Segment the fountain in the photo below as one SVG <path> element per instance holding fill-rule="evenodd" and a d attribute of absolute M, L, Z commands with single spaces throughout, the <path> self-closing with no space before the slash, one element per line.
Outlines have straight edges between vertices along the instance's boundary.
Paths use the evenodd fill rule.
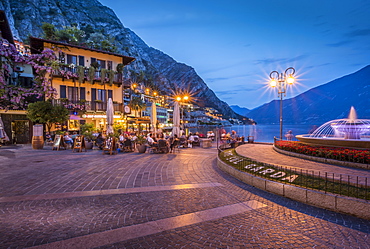
<path fill-rule="evenodd" d="M 297 135 L 296 137 L 299 141 L 312 144 L 331 146 L 335 146 L 357 148 L 370 148 L 370 119 L 358 119 L 354 106 L 353 108 L 352 106 L 349 115 L 347 119 L 338 119 L 327 122 L 315 130 L 312 134 L 306 135 Z"/>

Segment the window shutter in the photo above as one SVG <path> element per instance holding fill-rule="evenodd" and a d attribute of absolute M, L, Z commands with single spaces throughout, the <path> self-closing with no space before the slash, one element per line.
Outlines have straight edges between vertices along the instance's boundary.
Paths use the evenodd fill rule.
<path fill-rule="evenodd" d="M 113 91 L 112 90 L 108 90 L 108 99 L 111 98 L 112 98 L 112 102 L 113 100 Z"/>
<path fill-rule="evenodd" d="M 60 85 L 60 95 L 59 93 L 60 97 L 61 98 L 66 98 L 66 86 L 64 85 Z"/>
<path fill-rule="evenodd" d="M 85 87 L 80 87 L 80 100 L 86 100 Z"/>
<path fill-rule="evenodd" d="M 91 97 L 92 99 L 90 100 L 95 101 L 96 99 L 96 88 L 92 88 L 91 91 Z"/>
<path fill-rule="evenodd" d="M 78 56 L 79 65 L 81 66 L 85 66 L 85 63 L 84 56 Z"/>

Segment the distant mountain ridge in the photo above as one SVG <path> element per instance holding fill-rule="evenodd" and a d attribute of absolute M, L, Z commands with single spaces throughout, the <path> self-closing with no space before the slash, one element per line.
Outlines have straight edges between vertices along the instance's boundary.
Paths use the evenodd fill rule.
<path fill-rule="evenodd" d="M 198 105 L 212 107 L 222 113 L 227 117 L 237 118 L 241 117 L 231 109 L 226 102 L 220 100 L 215 94 L 197 74 L 193 68 L 185 64 L 176 62 L 173 58 L 158 50 L 148 46 L 145 42 L 132 31 L 124 26 L 113 11 L 96 0 L 0 0 L 0 9 L 4 10 L 7 16 L 14 36 L 24 41 L 31 35 L 35 37 L 42 37 L 42 31 L 41 26 L 43 22 L 52 23 L 57 29 L 74 24 L 83 25 L 90 25 L 104 34 L 108 34 L 115 39 L 119 52 L 124 55 L 135 57 L 136 59 L 132 64 L 127 67 L 128 77 L 135 78 L 134 74 L 144 73 L 146 80 L 150 81 L 161 90 L 165 92 L 169 95 L 174 91 L 181 89 L 188 90 L 194 94 L 195 99 L 202 100 Z"/>
<path fill-rule="evenodd" d="M 351 107 L 354 106 L 360 119 L 370 119 L 370 65 L 369 65 L 352 74 L 344 76 L 327 83 L 311 89 L 293 98 L 289 99 L 283 100 L 283 119 L 285 124 L 314 124 L 319 125 L 334 119 L 347 118 Z M 249 112 L 248 117 L 253 119 L 262 124 L 268 124 L 279 123 L 279 100 L 274 100 L 270 102 L 254 109 Z"/>
<path fill-rule="evenodd" d="M 243 116 L 247 116 L 251 110 L 247 108 L 241 107 L 237 105 L 230 105 L 231 109 L 235 112 Z"/>

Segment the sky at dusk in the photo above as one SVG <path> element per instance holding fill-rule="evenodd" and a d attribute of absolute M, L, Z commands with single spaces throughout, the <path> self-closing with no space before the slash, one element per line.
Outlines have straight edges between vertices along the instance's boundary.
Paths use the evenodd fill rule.
<path fill-rule="evenodd" d="M 220 99 L 231 105 L 237 105 L 251 109 L 278 98 L 277 92 L 267 88 L 270 72 L 276 70 L 283 73 L 287 67 L 294 67 L 296 71 L 297 81 L 293 89 L 289 90 L 286 98 L 293 97 L 309 89 L 354 72 L 370 64 L 370 0 L 364 0 L 224 0 L 189 0 L 185 1 L 169 0 L 113 0 L 100 0 L 101 3 L 113 9 L 125 27 L 130 29 L 143 39 L 146 44 L 160 50 L 180 62 L 191 66 Z"/>

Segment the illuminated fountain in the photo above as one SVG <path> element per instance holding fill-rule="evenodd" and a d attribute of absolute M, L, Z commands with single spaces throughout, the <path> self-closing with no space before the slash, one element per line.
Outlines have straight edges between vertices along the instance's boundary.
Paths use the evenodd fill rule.
<path fill-rule="evenodd" d="M 330 146 L 352 147 L 357 148 L 370 148 L 370 119 L 357 119 L 357 115 L 354 107 L 351 107 L 350 113 L 347 119 L 339 119 L 330 121 L 322 125 L 318 128 L 311 134 L 307 135 L 297 135 L 296 138 L 300 141 L 307 143 Z"/>

